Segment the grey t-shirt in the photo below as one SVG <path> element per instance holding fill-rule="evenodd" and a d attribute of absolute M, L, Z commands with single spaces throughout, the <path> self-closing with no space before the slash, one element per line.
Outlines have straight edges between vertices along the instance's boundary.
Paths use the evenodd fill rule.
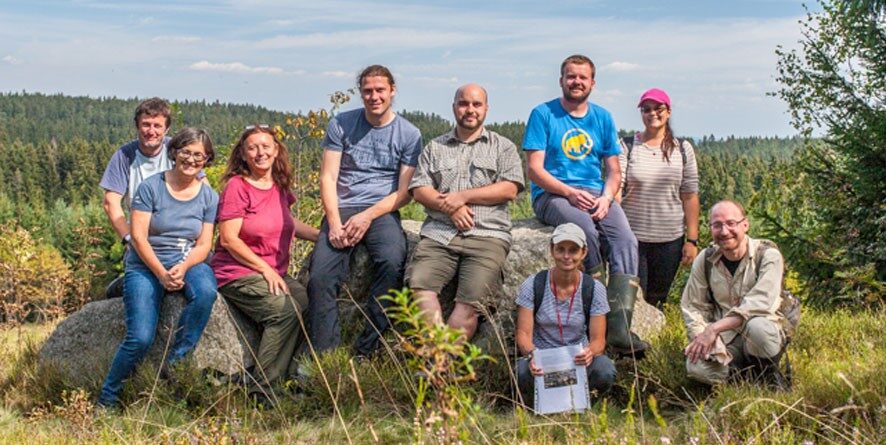
<path fill-rule="evenodd" d="M 360 108 L 341 113 L 330 120 L 322 145 L 324 149 L 341 152 L 342 156 L 337 185 L 337 193 L 340 208 L 368 207 L 397 190 L 399 183 L 399 172 L 401 165 L 416 166 L 421 150 L 422 144 L 420 131 L 412 124 L 398 115 L 389 123 L 381 127 L 373 127 L 365 118 L 364 109 Z"/>
<path fill-rule="evenodd" d="M 150 212 L 151 216 L 148 233 L 148 240 L 158 259 L 167 269 L 183 261 L 188 255 L 202 231 L 204 223 L 214 223 L 218 205 L 218 194 L 209 186 L 201 182 L 201 189 L 195 197 L 186 201 L 181 201 L 173 197 L 166 187 L 165 172 L 148 178 L 140 184 L 132 200 L 132 210 Z M 147 268 L 134 249 L 128 249 L 125 258 L 125 268 Z"/>
<path fill-rule="evenodd" d="M 104 189 L 118 193 L 124 196 L 126 205 L 130 207 L 132 198 L 141 182 L 156 174 L 170 169 L 174 163 L 167 156 L 167 144 L 171 138 L 166 137 L 158 154 L 152 157 L 144 155 L 138 148 L 138 140 L 134 140 L 122 146 L 114 153 L 105 170 L 99 185 Z"/>
<path fill-rule="evenodd" d="M 588 338 L 585 328 L 585 315 L 588 311 L 583 308 L 581 291 L 584 275 L 582 275 L 576 293 L 572 311 L 569 310 L 570 300 L 558 301 L 551 290 L 550 279 L 547 280 L 541 306 L 535 316 L 533 334 L 533 340 L 535 347 L 545 349 L 576 344 L 587 344 Z M 590 310 L 590 315 L 606 315 L 610 310 L 605 287 L 600 282 L 595 280 L 594 293 Z M 533 274 L 524 281 L 520 287 L 516 301 L 517 305 L 534 311 L 534 279 L 537 274 Z M 557 316 L 558 312 L 563 326 L 563 339 L 561 339 Z"/>

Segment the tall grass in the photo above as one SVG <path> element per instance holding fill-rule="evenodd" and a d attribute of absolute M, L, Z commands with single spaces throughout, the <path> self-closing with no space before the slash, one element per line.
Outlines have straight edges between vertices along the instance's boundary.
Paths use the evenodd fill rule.
<path fill-rule="evenodd" d="M 777 443 L 879 443 L 886 430 L 881 426 L 884 407 L 886 353 L 880 341 L 886 333 L 886 313 L 879 311 L 808 311 L 789 352 L 794 368 L 794 391 L 777 393 L 749 384 L 707 388 L 686 380 L 682 355 L 686 336 L 676 308 L 666 310 L 667 327 L 652 340 L 655 349 L 639 363 L 619 362 L 618 388 L 585 413 L 537 416 L 513 404 L 506 360 L 476 365 L 478 382 L 461 384 L 474 395 L 478 410 L 462 428 L 471 443 Z M 392 340 L 386 352 L 368 361 L 356 363 L 343 348 L 314 359 L 305 358 L 303 369 L 310 376 L 290 383 L 274 410 L 254 409 L 239 386 L 219 382 L 198 372 L 186 373 L 177 384 L 156 381 L 153 370 L 141 369 L 126 395 L 129 405 L 121 412 L 96 411 L 90 403 L 98 385 L 82 392 L 35 370 L 36 350 L 53 325 L 47 324 L 0 330 L 0 443 L 411 443 L 415 441 L 416 397 L 420 393 L 419 378 L 404 366 L 409 355 Z M 423 435 L 421 443 L 438 443 L 435 435 Z"/>

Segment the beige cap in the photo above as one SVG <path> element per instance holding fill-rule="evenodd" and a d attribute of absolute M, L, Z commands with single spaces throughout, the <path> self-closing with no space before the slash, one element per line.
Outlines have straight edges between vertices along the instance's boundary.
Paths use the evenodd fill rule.
<path fill-rule="evenodd" d="M 587 247 L 585 232 L 580 227 L 573 223 L 565 223 L 556 227 L 552 234 L 551 239 L 552 244 L 557 244 L 564 241 L 572 241 L 580 247 Z"/>

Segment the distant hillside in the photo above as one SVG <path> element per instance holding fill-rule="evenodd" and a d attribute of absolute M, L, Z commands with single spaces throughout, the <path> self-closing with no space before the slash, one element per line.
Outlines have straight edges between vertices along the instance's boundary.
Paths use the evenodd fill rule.
<path fill-rule="evenodd" d="M 34 93 L 0 94 L 0 195 L 19 206 L 37 202 L 48 204 L 57 201 L 86 203 L 98 198 L 101 194 L 97 184 L 108 160 L 118 146 L 134 137 L 133 112 L 139 100 L 131 99 L 75 97 Z M 258 106 L 184 101 L 174 102 L 173 131 L 186 125 L 208 129 L 220 151 L 225 152 L 244 126 L 253 123 L 284 124 L 287 115 Z M 750 157 L 759 160 L 788 158 L 801 141 L 797 139 L 763 138 L 759 137 L 718 139 L 707 136 L 696 142 L 701 157 L 714 156 L 719 166 L 742 165 L 736 159 Z M 452 129 L 452 121 L 439 115 L 417 111 L 403 111 L 403 115 L 421 130 L 425 142 Z M 519 147 L 522 140 L 525 125 L 521 122 L 490 123 L 489 128 L 510 139 Z M 307 147 L 318 148 L 318 141 L 309 141 Z M 344 109 L 355 107 L 359 102 L 352 100 Z M 707 164 L 714 159 L 700 160 L 700 164 Z M 753 175 L 759 172 L 741 172 L 741 175 Z M 325 122 L 321 120 L 318 125 L 325 128 Z M 310 163 L 316 168 L 318 159 Z M 622 129 L 621 134 L 631 133 Z"/>

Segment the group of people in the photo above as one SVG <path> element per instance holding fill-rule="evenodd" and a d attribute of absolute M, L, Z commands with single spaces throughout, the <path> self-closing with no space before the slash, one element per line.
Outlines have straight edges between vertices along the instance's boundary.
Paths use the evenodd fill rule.
<path fill-rule="evenodd" d="M 98 402 L 105 406 L 117 405 L 122 384 L 152 345 L 164 293 L 181 290 L 187 301 L 161 374 L 193 350 L 208 320 L 217 293 L 263 327 L 256 363 L 247 384 L 251 394 L 268 396 L 279 381 L 294 373 L 293 356 L 304 338 L 319 353 L 341 345 L 337 298 L 356 246 L 364 245 L 371 259 L 372 273 L 365 325 L 351 349 L 356 356 L 371 356 L 380 346 L 381 336 L 389 326 L 383 294 L 406 285 L 429 323 L 449 323 L 468 340 L 475 334 L 484 304 L 502 297 L 503 267 L 511 247 L 509 205 L 524 188 L 524 167 L 515 144 L 483 126 L 489 105 L 486 89 L 474 83 L 457 88 L 452 106 L 456 127 L 423 146 L 420 131 L 391 108 L 398 88 L 389 69 L 372 64 L 356 77 L 364 107 L 334 115 L 325 132 L 319 182 L 324 216 L 319 230 L 292 217 L 292 172 L 285 145 L 268 125 L 246 126 L 229 157 L 220 196 L 207 184 L 202 170 L 214 159 L 213 143 L 204 131 L 187 127 L 168 139 L 169 105 L 159 98 L 142 101 L 134 114 L 138 138 L 114 153 L 103 177 L 104 205 L 113 229 L 127 245 L 122 291 L 128 331 L 114 358 Z M 650 89 L 638 102 L 645 130 L 622 140 L 609 112 L 587 100 L 595 85 L 595 65 L 584 55 L 572 55 L 559 67 L 562 96 L 533 108 L 522 143 L 526 155 L 533 210 L 542 222 L 555 227 L 549 244 L 553 267 L 527 278 L 518 292 L 517 346 L 523 357 L 517 364 L 520 391 L 530 395 L 533 377 L 544 372 L 533 360 L 534 349 L 583 344 L 575 363 L 587 367 L 590 386 L 603 392 L 615 382 L 615 367 L 608 355 L 641 357 L 649 345 L 630 331 L 634 304 L 640 289 L 651 304 L 663 305 L 680 263 L 693 265 L 681 304 L 691 340 L 686 352 L 689 376 L 711 383 L 725 380 L 735 364 L 776 367 L 784 346 L 779 308 L 782 261 L 777 249 L 759 250 L 746 234 L 748 222 L 740 205 L 726 200 L 712 207 L 710 223 L 715 245 L 698 256 L 699 210 L 697 169 L 692 144 L 674 137 L 670 126 L 671 100 L 662 89 Z M 407 266 L 407 245 L 398 210 L 413 198 L 428 212 L 412 259 Z M 315 241 L 306 289 L 288 275 L 292 237 Z M 451 280 L 457 280 L 454 308 L 444 321 L 439 295 Z M 211 258 L 213 232 L 217 223 L 218 235 Z M 131 209 L 128 223 L 123 205 Z"/>

